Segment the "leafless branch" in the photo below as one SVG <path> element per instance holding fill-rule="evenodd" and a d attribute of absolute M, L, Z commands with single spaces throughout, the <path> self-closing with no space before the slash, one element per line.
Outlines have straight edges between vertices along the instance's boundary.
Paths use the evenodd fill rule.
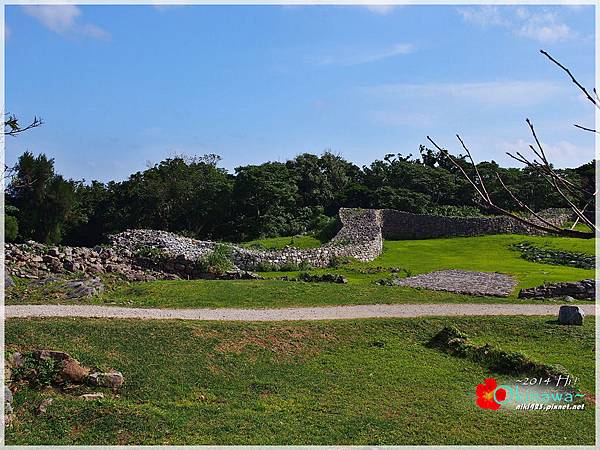
<path fill-rule="evenodd" d="M 524 202 L 518 198 L 516 196 L 506 185 L 498 173 L 496 171 L 496 176 L 504 190 L 508 193 L 518 206 L 528 211 L 532 215 L 547 226 L 556 230 L 556 231 L 560 231 L 562 229 L 548 221 L 538 214 L 532 209 Z"/>
<path fill-rule="evenodd" d="M 594 129 L 589 128 L 576 124 L 574 124 L 574 126 L 585 131 L 594 132 L 592 133 L 597 133 L 599 132 Z"/>
<path fill-rule="evenodd" d="M 590 232 L 582 232 L 575 230 L 563 229 L 553 225 L 549 226 L 537 223 L 529 219 L 522 217 L 495 204 L 492 199 L 485 195 L 483 190 L 479 188 L 475 181 L 456 160 L 450 155 L 448 151 L 439 146 L 429 135 L 427 139 L 440 151 L 442 155 L 446 156 L 451 162 L 463 175 L 467 181 L 471 184 L 487 206 L 499 213 L 510 217 L 525 225 L 529 226 L 533 228 L 547 233 L 580 238 L 589 238 L 594 237 L 594 233 Z M 485 182 L 477 170 L 478 180 L 481 185 L 485 186 Z M 474 163 L 471 158 L 471 164 L 474 165 Z M 548 222 L 544 220 L 542 222 Z"/>
<path fill-rule="evenodd" d="M 600 103 L 598 100 L 598 96 L 595 89 L 593 91 L 596 98 L 592 97 L 592 96 L 582 84 L 578 82 L 578 81 L 574 76 L 569 69 L 564 66 L 544 50 L 540 50 L 541 53 L 565 72 L 570 78 L 573 83 L 583 92 L 587 99 L 593 103 L 597 108 L 600 108 Z"/>

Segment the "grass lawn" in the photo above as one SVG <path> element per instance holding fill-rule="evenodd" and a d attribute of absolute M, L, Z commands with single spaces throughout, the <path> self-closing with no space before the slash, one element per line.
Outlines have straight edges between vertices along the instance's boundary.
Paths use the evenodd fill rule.
<path fill-rule="evenodd" d="M 247 324 L 210 322 L 56 319 L 11 319 L 6 322 L 6 346 L 10 350 L 45 348 L 67 351 L 85 365 L 121 370 L 126 381 L 119 395 L 106 391 L 106 399 L 90 402 L 50 389 L 40 392 L 25 387 L 15 394 L 14 404 L 17 420 L 6 432 L 6 444 L 325 444 L 448 444 L 499 444 L 594 445 L 594 405 L 588 401 L 584 411 L 541 411 L 483 410 L 475 407 L 475 387 L 488 375 L 480 365 L 426 348 L 422 344 L 445 325 L 456 325 L 478 343 L 489 342 L 508 350 L 519 350 L 543 363 L 563 365 L 571 374 L 580 378 L 580 390 L 587 394 L 594 394 L 594 323 L 589 319 L 583 327 L 565 327 L 549 323 L 549 317 L 476 317 Z M 35 416 L 34 410 L 44 398 L 55 398 L 44 416 Z M 495 376 L 500 383 L 512 381 L 504 376 Z"/>
<path fill-rule="evenodd" d="M 374 261 L 367 263 L 356 263 L 337 269 L 321 269 L 310 271 L 316 273 L 338 273 L 344 275 L 349 281 L 347 285 L 319 283 L 290 282 L 270 279 L 261 281 L 221 281 L 195 280 L 159 281 L 143 283 L 117 283 L 100 297 L 85 301 L 79 300 L 67 300 L 49 295 L 43 289 L 27 290 L 21 285 L 6 297 L 6 304 L 82 303 L 111 304 L 146 307 L 178 308 L 209 307 L 241 307 L 245 308 L 392 303 L 408 303 L 511 302 L 515 303 L 536 302 L 541 300 L 521 300 L 516 298 L 519 288 L 537 286 L 545 282 L 572 281 L 595 277 L 594 271 L 562 266 L 530 262 L 520 257 L 520 252 L 509 249 L 510 244 L 527 241 L 540 246 L 594 254 L 594 240 L 506 235 L 477 237 L 423 240 L 385 241 L 383 254 Z M 510 298 L 488 297 L 478 297 L 400 287 L 379 286 L 373 283 L 378 279 L 391 277 L 390 267 L 402 267 L 414 275 L 440 269 L 459 269 L 508 273 L 514 275 L 520 284 Z M 284 275 L 297 276 L 299 272 L 271 272 L 262 275 L 272 278 Z M 378 273 L 366 273 L 375 269 Z"/>
<path fill-rule="evenodd" d="M 321 246 L 321 241 L 313 236 L 303 235 L 297 235 L 299 236 L 285 237 L 280 237 L 261 239 L 251 241 L 241 244 L 245 248 L 260 247 L 267 249 L 282 249 L 286 246 L 302 249 L 309 248 L 316 248 Z"/>

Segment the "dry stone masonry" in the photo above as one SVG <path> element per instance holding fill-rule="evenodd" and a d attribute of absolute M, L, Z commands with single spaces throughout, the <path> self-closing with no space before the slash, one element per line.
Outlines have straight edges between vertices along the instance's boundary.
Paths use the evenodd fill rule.
<path fill-rule="evenodd" d="M 75 247 L 50 247 L 31 241 L 24 244 L 5 244 L 5 252 L 8 274 L 16 277 L 33 278 L 45 278 L 50 274 L 76 274 L 84 276 L 96 276 L 103 273 L 116 273 L 131 281 L 146 281 L 155 279 L 186 278 L 205 278 L 206 274 L 199 265 L 200 261 L 222 243 L 197 240 L 164 231 L 139 229 L 128 230 L 110 237 L 110 245 L 91 248 Z M 234 271 L 226 274 L 228 279 L 252 279 L 257 277 L 248 271 L 283 267 L 321 268 L 333 265 L 338 258 L 354 258 L 360 261 L 371 261 L 381 254 L 383 246 L 383 239 L 416 239 L 449 236 L 468 236 L 503 233 L 538 233 L 507 217 L 460 218 L 419 215 L 391 210 L 341 208 L 339 212 L 342 228 L 333 239 L 319 248 L 301 249 L 289 247 L 279 250 L 264 250 L 250 249 L 228 244 L 235 267 Z M 557 223 L 563 223 L 570 217 L 564 211 L 556 210 L 545 214 Z"/>
<path fill-rule="evenodd" d="M 383 222 L 382 232 L 385 239 L 395 240 L 412 239 L 423 239 L 460 236 L 474 236 L 496 234 L 518 234 L 537 235 L 542 233 L 536 229 L 507 216 L 477 217 L 455 217 L 423 215 L 388 209 L 382 209 L 381 214 Z M 572 212 L 567 209 L 556 208 L 543 211 L 539 214 L 550 222 L 558 226 L 562 226 L 572 219 Z"/>
<path fill-rule="evenodd" d="M 595 300 L 595 280 L 591 279 L 586 279 L 575 282 L 568 282 L 550 283 L 531 288 L 522 289 L 519 293 L 518 298 L 550 298 L 571 297 L 574 299 L 591 300 Z"/>

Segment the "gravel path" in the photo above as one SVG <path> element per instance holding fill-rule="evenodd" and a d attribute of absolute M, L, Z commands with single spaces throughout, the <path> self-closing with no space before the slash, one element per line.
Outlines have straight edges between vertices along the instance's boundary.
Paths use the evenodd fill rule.
<path fill-rule="evenodd" d="M 5 318 L 26 317 L 76 317 L 99 318 L 171 319 L 198 320 L 235 321 L 274 321 L 352 319 L 386 317 L 456 316 L 533 315 L 547 315 L 558 316 L 559 304 L 550 305 L 546 304 L 405 304 L 385 305 L 368 305 L 266 309 L 235 309 L 231 308 L 211 309 L 150 309 L 89 305 L 17 305 L 5 306 Z M 580 305 L 586 315 L 595 315 L 595 304 Z"/>

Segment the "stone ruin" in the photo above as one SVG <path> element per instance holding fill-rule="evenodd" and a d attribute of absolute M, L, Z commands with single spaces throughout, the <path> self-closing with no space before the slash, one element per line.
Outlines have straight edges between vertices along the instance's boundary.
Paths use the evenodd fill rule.
<path fill-rule="evenodd" d="M 50 247 L 31 241 L 24 244 L 5 244 L 5 252 L 8 274 L 23 278 L 42 278 L 51 273 L 82 273 L 86 275 L 95 275 L 105 273 L 117 273 L 132 281 L 146 281 L 155 279 L 184 278 L 204 278 L 206 274 L 198 267 L 198 262 L 218 246 L 218 242 L 196 240 L 165 231 L 140 229 L 125 231 L 109 237 L 110 245 L 91 248 L 79 247 Z M 333 239 L 319 248 L 299 249 L 289 247 L 279 250 L 257 250 L 229 244 L 236 273 L 229 274 L 229 278 L 243 278 L 252 277 L 240 272 L 260 269 L 265 264 L 279 266 L 304 264 L 313 268 L 327 267 L 337 258 L 354 258 L 361 261 L 371 261 L 381 253 L 383 245 L 381 218 L 378 210 L 367 209 L 363 210 L 342 208 L 339 213 L 342 227 Z M 161 256 L 158 262 L 140 253 L 144 249 L 153 249 Z"/>
<path fill-rule="evenodd" d="M 125 231 L 109 237 L 110 245 L 91 248 L 79 247 L 51 247 L 32 241 L 22 244 L 5 244 L 6 267 L 9 275 L 24 278 L 43 278 L 51 274 L 73 273 L 93 276 L 104 273 L 116 273 L 132 281 L 181 278 L 205 278 L 206 274 L 199 267 L 199 262 L 220 244 L 216 242 L 192 239 L 165 231 L 140 229 Z M 280 268 L 287 266 L 322 268 L 333 265 L 338 258 L 353 258 L 360 261 L 372 261 L 382 253 L 384 239 L 420 239 L 447 236 L 469 236 L 504 233 L 519 233 L 532 234 L 537 232 L 508 217 L 491 217 L 467 218 L 420 215 L 391 210 L 341 208 L 338 215 L 343 226 L 333 239 L 319 248 L 301 249 L 289 247 L 279 250 L 248 249 L 228 243 L 236 271 L 228 275 L 228 279 L 253 278 L 249 271 L 262 269 L 267 265 Z M 558 210 L 546 215 L 557 223 L 562 224 L 570 218 L 564 211 Z M 159 261 L 153 260 L 140 252 L 149 249 L 160 255 Z"/>

